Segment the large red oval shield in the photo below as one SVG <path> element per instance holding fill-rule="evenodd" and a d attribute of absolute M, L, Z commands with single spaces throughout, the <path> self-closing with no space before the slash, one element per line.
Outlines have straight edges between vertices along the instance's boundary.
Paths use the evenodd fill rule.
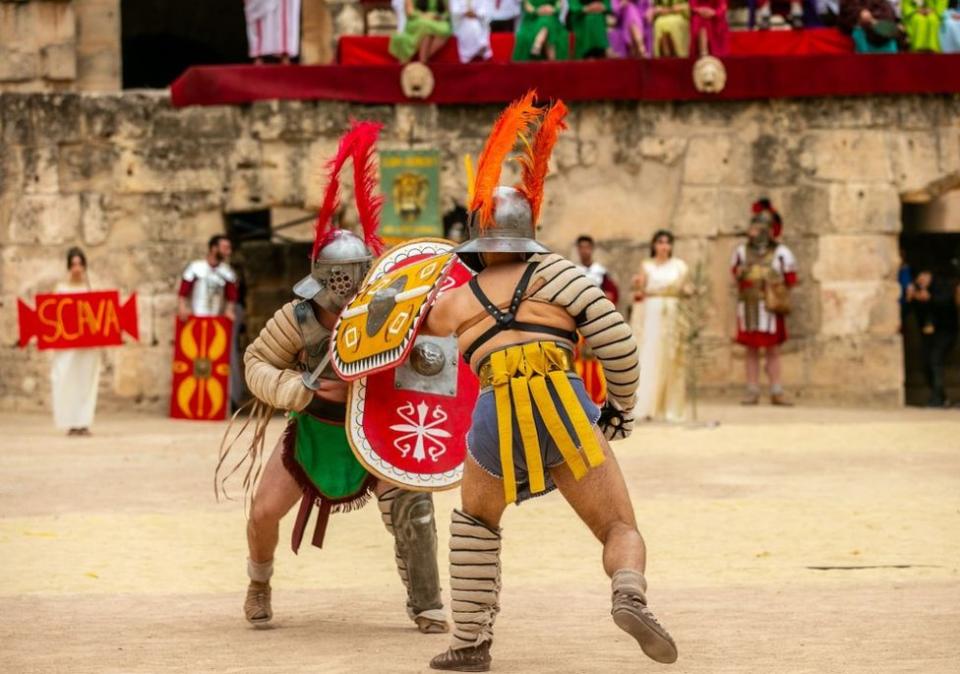
<path fill-rule="evenodd" d="M 414 490 L 437 491 L 453 488 L 459 484 L 466 454 L 466 436 L 479 390 L 477 378 L 459 356 L 455 337 L 436 337 L 412 334 L 410 338 L 413 343 L 406 358 L 396 367 L 366 375 L 352 382 L 347 403 L 347 428 L 350 444 L 359 461 L 373 474 L 401 487 Z M 453 248 L 452 242 L 431 239 L 409 241 L 388 251 L 376 264 L 366 279 L 366 284 L 376 283 L 383 276 L 404 266 L 421 262 L 431 256 L 447 255 Z M 456 258 L 437 283 L 440 287 L 435 296 L 469 281 L 473 273 Z"/>

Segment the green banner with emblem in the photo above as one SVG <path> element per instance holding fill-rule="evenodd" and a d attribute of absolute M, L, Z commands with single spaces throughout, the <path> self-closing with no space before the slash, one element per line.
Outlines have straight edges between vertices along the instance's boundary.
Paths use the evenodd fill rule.
<path fill-rule="evenodd" d="M 443 237 L 443 228 L 439 205 L 440 167 L 440 157 L 439 150 L 381 150 L 380 155 L 381 190 L 385 198 L 381 219 L 380 235 L 390 244 L 417 237 Z"/>

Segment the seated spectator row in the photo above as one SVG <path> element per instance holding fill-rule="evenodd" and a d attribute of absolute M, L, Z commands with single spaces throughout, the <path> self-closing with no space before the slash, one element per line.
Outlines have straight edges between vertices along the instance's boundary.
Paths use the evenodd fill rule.
<path fill-rule="evenodd" d="M 390 53 L 402 62 L 431 60 L 451 36 L 456 36 L 460 61 L 465 63 L 491 58 L 490 31 L 515 33 L 514 61 L 607 58 L 688 57 L 709 54 L 723 56 L 729 51 L 728 0 L 392 0 L 398 27 L 390 42 Z M 857 52 L 882 53 L 905 51 L 960 52 L 960 0 L 885 0 L 750 0 L 750 25 L 760 29 L 770 29 L 773 15 L 779 14 L 794 30 L 813 25 L 834 25 L 852 36 Z"/>

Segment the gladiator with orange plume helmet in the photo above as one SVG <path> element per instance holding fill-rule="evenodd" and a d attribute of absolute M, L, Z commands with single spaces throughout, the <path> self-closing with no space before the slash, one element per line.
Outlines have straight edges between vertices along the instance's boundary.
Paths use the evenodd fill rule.
<path fill-rule="evenodd" d="M 544 107 L 536 106 L 536 93 L 531 91 L 509 106 L 496 121 L 478 160 L 468 225 L 468 240 L 456 249 L 458 256 L 475 272 L 485 267 L 480 253 L 509 252 L 531 254 L 551 252 L 534 238 L 543 199 L 544 182 L 548 171 L 549 159 L 560 132 L 566 128 L 565 120 L 568 110 L 561 100 Z M 503 164 L 511 159 L 519 161 L 521 169 L 521 181 L 513 187 L 499 185 Z"/>
<path fill-rule="evenodd" d="M 311 273 L 295 285 L 294 291 L 299 297 L 313 301 L 321 307 L 333 313 L 338 313 L 353 296 L 362 282 L 374 258 L 382 253 L 384 245 L 377 233 L 383 196 L 373 194 L 378 184 L 374 162 L 375 145 L 383 124 L 354 121 L 349 130 L 341 139 L 337 152 L 327 165 L 328 174 L 326 192 L 317 218 L 315 238 L 311 256 Z M 353 163 L 355 202 L 363 238 L 350 231 L 334 226 L 333 219 L 340 207 L 340 174 L 349 158 Z"/>

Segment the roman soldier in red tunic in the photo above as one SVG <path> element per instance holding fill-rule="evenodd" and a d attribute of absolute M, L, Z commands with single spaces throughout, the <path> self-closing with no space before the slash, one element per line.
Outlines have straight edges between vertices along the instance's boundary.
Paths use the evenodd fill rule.
<path fill-rule="evenodd" d="M 779 241 L 782 231 L 782 218 L 767 199 L 762 199 L 753 204 L 753 213 L 747 234 L 748 240 L 737 247 L 732 255 L 731 268 L 738 290 L 736 342 L 747 347 L 746 368 L 747 394 L 743 404 L 754 405 L 759 402 L 760 350 L 766 351 L 766 371 L 770 384 L 771 402 L 775 405 L 790 405 L 782 389 L 779 346 L 787 340 L 785 317 L 789 310 L 789 289 L 797 283 L 797 267 L 795 257 L 790 249 Z"/>

